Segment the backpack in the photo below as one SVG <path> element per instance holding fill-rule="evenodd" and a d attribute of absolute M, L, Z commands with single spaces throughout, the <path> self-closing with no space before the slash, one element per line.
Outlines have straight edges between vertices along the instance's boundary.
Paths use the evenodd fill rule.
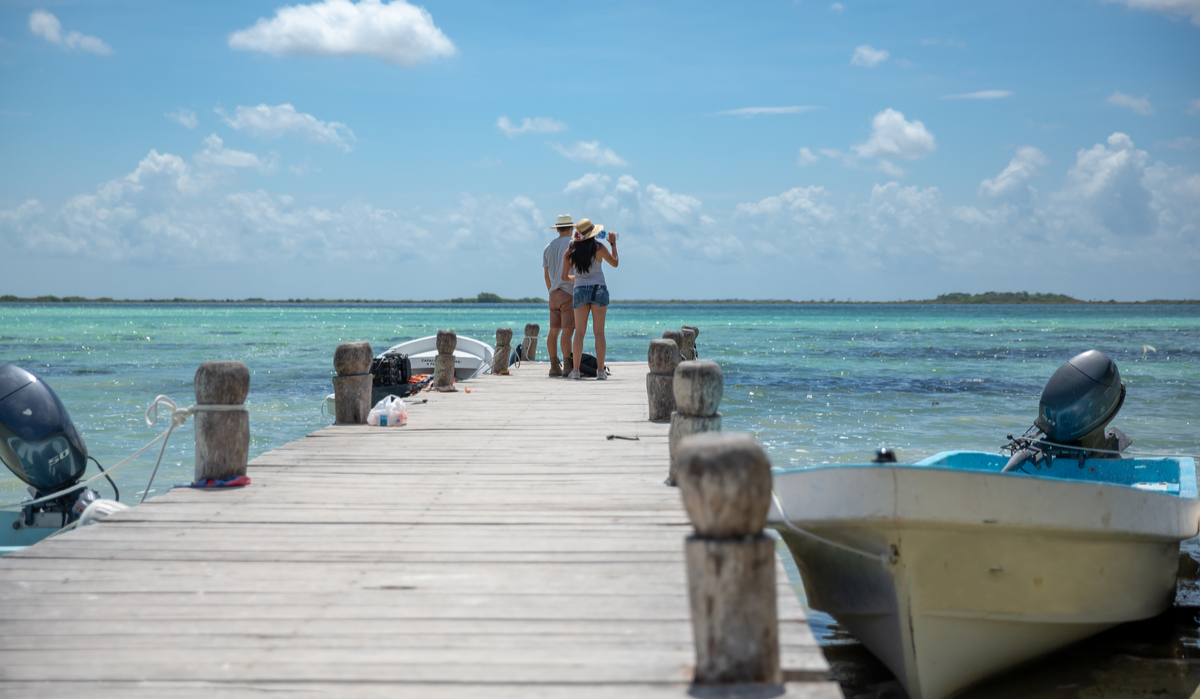
<path fill-rule="evenodd" d="M 410 361 L 407 355 L 398 353 L 387 353 L 374 359 L 370 370 L 373 375 L 373 387 L 405 387 L 409 384 L 412 374 Z"/>
<path fill-rule="evenodd" d="M 580 372 L 581 376 L 590 377 L 597 377 L 598 360 L 593 354 L 583 353 L 581 357 L 580 368 Z M 611 373 L 606 366 L 605 370 L 606 376 Z"/>

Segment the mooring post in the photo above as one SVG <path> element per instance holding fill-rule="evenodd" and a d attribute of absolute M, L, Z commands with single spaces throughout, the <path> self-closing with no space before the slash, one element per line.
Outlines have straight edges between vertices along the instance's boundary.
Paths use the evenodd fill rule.
<path fill-rule="evenodd" d="M 770 502 L 771 480 L 769 459 L 752 436 L 738 432 L 690 435 L 681 442 L 678 455 L 681 495 L 696 533 L 685 542 L 689 592 L 696 649 L 695 684 L 781 683 L 775 581 L 775 542 L 763 534 Z"/>
<path fill-rule="evenodd" d="M 689 598 L 696 650 L 695 685 L 751 683 L 777 685 L 782 683 L 778 632 L 775 541 L 763 534 L 769 507 L 772 481 L 768 457 L 752 436 L 741 433 L 712 433 L 687 436 L 678 449 L 680 493 L 696 533 L 685 540 Z"/>
<path fill-rule="evenodd" d="M 691 347 L 695 350 L 696 346 L 696 338 L 698 338 L 700 331 L 698 327 L 693 325 L 683 325 L 680 329 L 689 329 L 693 331 L 696 336 L 693 338 Z M 696 353 L 696 357 L 692 359 L 698 359 L 698 353 Z"/>
<path fill-rule="evenodd" d="M 676 407 L 671 414 L 671 423 L 669 431 L 669 448 L 670 464 L 667 485 L 676 485 L 678 472 L 676 456 L 677 447 L 682 437 L 703 432 L 719 432 L 722 424 L 721 414 L 717 412 L 723 393 L 723 374 L 717 363 L 709 361 L 683 361 L 677 365 L 673 379 L 673 390 Z"/>
<path fill-rule="evenodd" d="M 680 331 L 683 344 L 680 350 L 682 360 L 687 361 L 696 359 L 695 342 L 696 332 L 687 326 L 683 326 Z"/>
<path fill-rule="evenodd" d="M 535 323 L 530 323 L 525 325 L 525 335 L 522 344 L 522 353 L 521 357 L 522 361 L 535 361 L 538 339 L 540 335 L 540 326 Z"/>
<path fill-rule="evenodd" d="M 648 352 L 648 363 L 650 371 L 646 376 L 646 382 L 649 410 L 649 419 L 653 421 L 669 420 L 676 407 L 673 386 L 674 372 L 681 359 L 679 351 L 674 342 L 668 339 L 655 339 L 650 341 Z"/>
<path fill-rule="evenodd" d="M 333 380 L 335 396 L 335 423 L 340 424 L 366 424 L 371 405 L 372 377 L 370 371 L 373 355 L 370 344 L 364 341 L 339 344 L 335 351 L 334 365 L 337 376 Z"/>
<path fill-rule="evenodd" d="M 454 353 L 457 343 L 456 332 L 438 330 L 436 344 L 438 353 L 435 357 L 434 376 L 431 383 L 433 388 L 438 389 L 453 388 L 455 376 L 455 358 Z"/>
<path fill-rule="evenodd" d="M 677 346 L 681 351 L 683 347 L 683 337 L 679 331 L 669 330 L 663 333 L 662 338 L 672 340 L 676 343 Z"/>
<path fill-rule="evenodd" d="M 497 375 L 508 374 L 511 351 L 511 341 L 513 333 L 512 328 L 501 327 L 496 330 L 496 343 L 494 355 L 492 361 L 492 373 Z"/>
<path fill-rule="evenodd" d="M 203 362 L 194 375 L 194 392 L 198 409 L 193 413 L 195 452 L 194 476 L 196 481 L 244 476 L 247 471 L 249 440 L 249 420 L 247 411 L 225 409 L 205 410 L 204 406 L 243 406 L 250 386 L 250 374 L 245 363 L 233 361 Z"/>

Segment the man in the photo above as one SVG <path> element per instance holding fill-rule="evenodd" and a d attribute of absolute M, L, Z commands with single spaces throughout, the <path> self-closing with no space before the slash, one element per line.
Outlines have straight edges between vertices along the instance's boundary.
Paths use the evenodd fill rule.
<path fill-rule="evenodd" d="M 549 377 L 563 377 L 563 366 L 558 354 L 560 330 L 562 332 L 561 345 L 563 356 L 570 362 L 571 349 L 575 323 L 573 308 L 573 282 L 562 280 L 562 268 L 565 252 L 571 242 L 574 223 L 570 215 L 559 215 L 555 227 L 559 236 L 545 247 L 543 255 L 543 263 L 545 282 L 549 295 L 550 327 L 548 338 L 548 351 L 551 365 Z"/>

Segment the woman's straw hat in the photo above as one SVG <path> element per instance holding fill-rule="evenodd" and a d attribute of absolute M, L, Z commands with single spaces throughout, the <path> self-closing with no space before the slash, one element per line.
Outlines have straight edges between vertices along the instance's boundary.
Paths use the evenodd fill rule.
<path fill-rule="evenodd" d="M 576 225 L 576 230 L 578 234 L 578 240 L 586 240 L 597 236 L 603 229 L 603 225 L 594 225 L 589 219 L 585 218 L 579 221 Z"/>
<path fill-rule="evenodd" d="M 564 227 L 573 226 L 574 224 L 571 216 L 569 215 L 560 215 L 557 217 L 557 221 L 554 227 L 555 229 Z"/>

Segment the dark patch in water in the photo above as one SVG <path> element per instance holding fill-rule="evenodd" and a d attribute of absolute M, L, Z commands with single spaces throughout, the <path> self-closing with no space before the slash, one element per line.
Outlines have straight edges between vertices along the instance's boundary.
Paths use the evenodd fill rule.
<path fill-rule="evenodd" d="M 67 373 L 75 375 L 100 375 L 115 374 L 113 370 L 106 369 L 84 368 L 77 368 L 75 369 L 67 370 Z"/>

